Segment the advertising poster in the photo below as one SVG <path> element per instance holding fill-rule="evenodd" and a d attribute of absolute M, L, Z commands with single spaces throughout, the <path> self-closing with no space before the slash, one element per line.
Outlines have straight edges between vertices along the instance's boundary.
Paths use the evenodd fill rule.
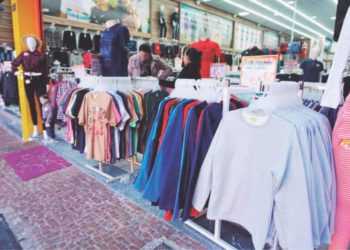
<path fill-rule="evenodd" d="M 278 49 L 279 45 L 278 46 L 279 38 L 278 33 L 270 31 L 265 31 L 264 33 L 263 42 L 263 46 L 264 48 L 273 49 Z"/>
<path fill-rule="evenodd" d="M 262 44 L 263 34 L 262 30 L 261 30 L 239 23 L 235 22 L 235 36 L 234 45 L 235 51 L 240 51 L 240 52 L 245 50 L 252 46 L 257 46 L 258 48 L 262 48 Z"/>
<path fill-rule="evenodd" d="M 263 84 L 270 83 L 274 83 L 276 80 L 277 69 L 278 59 L 278 55 L 267 55 L 265 56 L 254 56 L 242 57 L 241 72 L 241 81 L 240 85 L 246 87 L 256 88 L 258 89 L 261 83 Z"/>
<path fill-rule="evenodd" d="M 77 21 L 94 23 L 97 24 L 104 24 L 107 20 L 118 19 L 132 31 L 138 31 L 144 33 L 150 33 L 150 0 L 55 0 L 57 1 L 49 0 L 43 0 L 42 5 L 42 10 L 44 15 L 55 16 Z"/>
<path fill-rule="evenodd" d="M 232 47 L 232 42 L 233 22 L 227 19 L 214 15 L 210 14 L 184 4 L 182 4 L 181 7 L 180 34 L 180 40 L 184 42 L 192 43 L 204 38 L 209 38 L 213 41 L 217 42 L 220 46 L 225 47 Z"/>

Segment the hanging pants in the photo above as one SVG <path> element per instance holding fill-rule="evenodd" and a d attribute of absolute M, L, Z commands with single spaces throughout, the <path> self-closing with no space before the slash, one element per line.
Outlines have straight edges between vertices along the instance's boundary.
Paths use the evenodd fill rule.
<path fill-rule="evenodd" d="M 329 248 L 332 250 L 347 250 L 350 242 L 350 98 L 349 96 L 339 114 L 333 133 L 333 148 L 337 181 L 337 199 L 336 208 L 335 229 L 335 233 L 332 238 L 332 243 Z"/>
<path fill-rule="evenodd" d="M 24 76 L 24 82 L 25 90 L 27 98 L 29 105 L 32 121 L 35 126 L 38 124 L 37 117 L 37 113 L 36 109 L 35 100 L 37 100 L 40 106 L 40 111 L 41 109 L 41 105 L 39 99 L 40 96 L 46 93 L 46 88 L 45 84 L 42 79 L 42 76 Z M 27 80 L 31 81 L 29 82 L 31 83 L 26 83 Z M 42 127 L 45 128 L 45 126 Z"/>

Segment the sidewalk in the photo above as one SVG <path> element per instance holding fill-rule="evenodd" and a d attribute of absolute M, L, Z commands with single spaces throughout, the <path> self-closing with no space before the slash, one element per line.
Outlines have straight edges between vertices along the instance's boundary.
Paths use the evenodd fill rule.
<path fill-rule="evenodd" d="M 202 249 L 206 247 L 169 224 L 164 222 L 157 216 L 137 204 L 125 196 L 114 191 L 100 181 L 86 174 L 78 167 L 74 166 L 59 170 L 25 182 L 19 178 L 3 159 L 2 154 L 40 145 L 38 142 L 23 143 L 17 135 L 2 126 L 0 130 L 0 177 L 1 181 L 0 188 L 0 213 L 4 215 L 14 233 L 24 249 L 139 249 L 152 242 L 163 237 L 177 246 L 184 249 Z M 155 249 L 150 244 L 148 249 Z"/>

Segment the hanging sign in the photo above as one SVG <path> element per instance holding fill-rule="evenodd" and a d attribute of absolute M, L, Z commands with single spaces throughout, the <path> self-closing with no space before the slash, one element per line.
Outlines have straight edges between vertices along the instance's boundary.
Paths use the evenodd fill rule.
<path fill-rule="evenodd" d="M 226 64 L 224 63 L 212 63 L 210 69 L 210 78 L 217 78 L 222 79 L 226 77 Z"/>
<path fill-rule="evenodd" d="M 264 56 L 254 56 L 242 57 L 241 72 L 241 78 L 240 85 L 245 87 L 258 88 L 263 84 L 272 83 L 276 81 L 276 77 L 278 61 L 278 55 L 268 55 Z"/>

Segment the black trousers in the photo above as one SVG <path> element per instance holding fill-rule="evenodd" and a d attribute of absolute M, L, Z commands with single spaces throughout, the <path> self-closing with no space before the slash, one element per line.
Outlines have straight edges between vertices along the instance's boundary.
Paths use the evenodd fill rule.
<path fill-rule="evenodd" d="M 55 139 L 56 138 L 55 133 L 55 119 L 52 119 L 51 124 L 50 122 L 50 126 L 45 128 L 45 125 L 44 127 L 47 132 L 48 136 L 53 139 Z"/>
<path fill-rule="evenodd" d="M 160 38 L 166 38 L 167 34 L 167 25 L 166 27 L 165 20 L 164 22 L 160 24 Z"/>
<path fill-rule="evenodd" d="M 24 80 L 25 90 L 27 98 L 29 105 L 33 125 L 37 125 L 38 124 L 37 117 L 37 113 L 35 104 L 35 100 L 37 100 L 40 106 L 40 115 L 41 113 L 41 105 L 39 99 L 40 96 L 46 93 L 46 87 L 44 81 L 42 80 L 42 76 L 24 76 Z M 27 81 L 28 79 L 31 83 L 26 83 Z"/>

